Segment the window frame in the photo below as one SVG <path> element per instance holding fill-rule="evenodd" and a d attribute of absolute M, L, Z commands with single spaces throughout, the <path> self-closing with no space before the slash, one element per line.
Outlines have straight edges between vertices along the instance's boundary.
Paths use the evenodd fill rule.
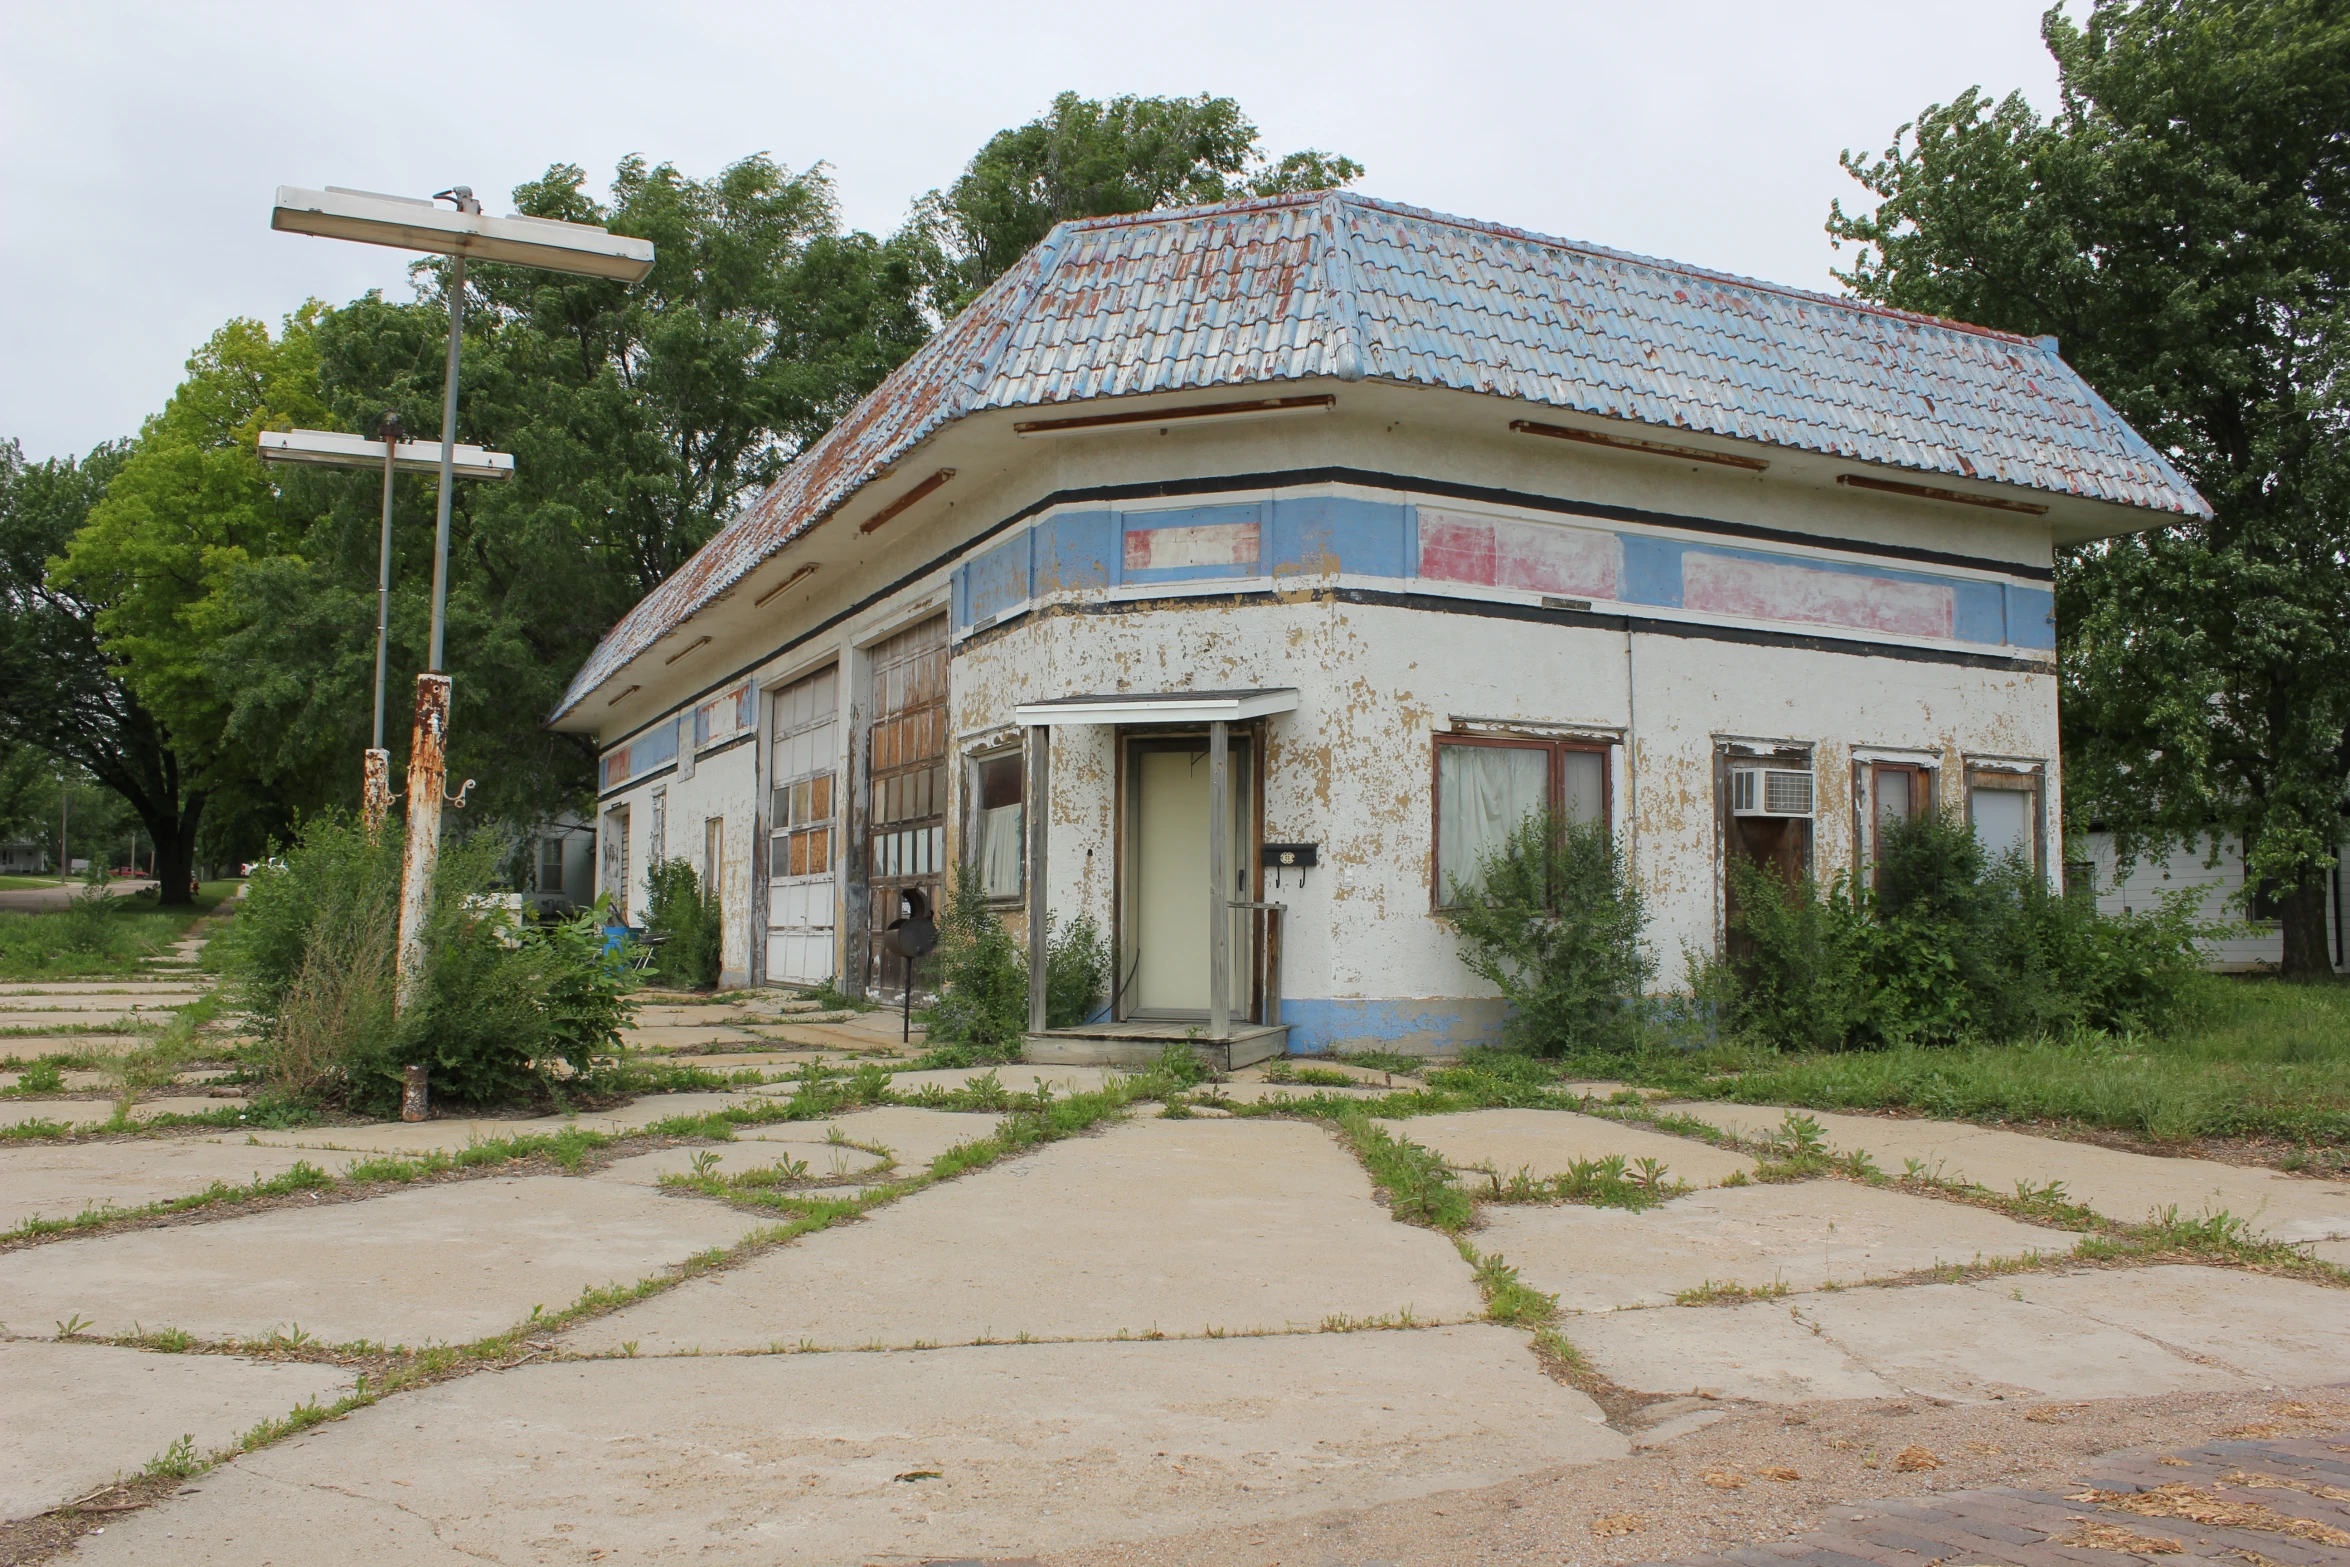
<path fill-rule="evenodd" d="M 964 789 L 963 809 L 958 814 L 960 844 L 959 863 L 983 870 L 979 857 L 984 848 L 982 821 L 984 811 L 980 772 L 984 765 L 1010 760 L 1016 764 L 1020 783 L 1021 835 L 1017 887 L 1009 893 L 983 892 L 989 906 L 1001 908 L 1024 904 L 1028 890 L 1029 866 L 1027 809 L 1031 784 L 1025 746 L 1016 741 L 974 749 L 964 753 L 962 770 Z"/>
<path fill-rule="evenodd" d="M 1518 735 L 1495 735 L 1436 732 L 1432 737 L 1430 756 L 1430 844 L 1426 869 L 1431 912 L 1441 915 L 1462 905 L 1445 901 L 1441 882 L 1442 752 L 1448 746 L 1530 749 L 1543 752 L 1548 759 L 1547 808 L 1555 813 L 1563 809 L 1565 773 L 1560 757 L 1568 751 L 1595 754 L 1601 758 L 1601 794 L 1598 819 L 1613 842 L 1614 753 L 1620 744 L 1618 740 L 1584 737 L 1564 738 Z"/>
<path fill-rule="evenodd" d="M 1867 785 L 1863 792 L 1865 815 L 1863 825 L 1870 885 L 1876 885 L 1882 858 L 1881 834 L 1883 819 L 1879 780 L 1885 773 L 1903 773 L 1910 777 L 1910 820 L 1928 814 L 1936 808 L 1937 798 L 1938 769 L 1925 763 L 1894 760 L 1866 760 L 1861 764 L 1867 771 Z"/>

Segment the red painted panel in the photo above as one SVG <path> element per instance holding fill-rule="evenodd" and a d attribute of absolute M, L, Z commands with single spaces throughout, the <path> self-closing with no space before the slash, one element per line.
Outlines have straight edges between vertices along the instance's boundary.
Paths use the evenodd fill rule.
<path fill-rule="evenodd" d="M 1828 625 L 1937 638 L 1953 636 L 1954 594 L 1947 586 L 1751 560 L 1692 550 L 1683 556 L 1683 604 L 1690 609 L 1735 616 Z"/>
<path fill-rule="evenodd" d="M 1613 534 L 1590 529 L 1450 513 L 1422 507 L 1419 514 L 1420 557 L 1418 574 L 1427 579 L 1611 600 L 1618 595 L 1620 544 Z"/>

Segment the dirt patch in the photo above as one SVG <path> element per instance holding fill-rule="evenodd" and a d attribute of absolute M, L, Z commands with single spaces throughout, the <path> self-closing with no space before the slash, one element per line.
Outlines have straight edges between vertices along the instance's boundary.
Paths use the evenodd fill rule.
<path fill-rule="evenodd" d="M 1049 1567 L 1245 1567 L 1362 1559 L 1411 1562 L 1414 1567 L 1485 1567 L 1497 1560 L 1561 1563 L 1581 1567 L 1693 1557 L 1774 1542 L 1819 1526 L 1845 1503 L 1999 1486 L 2072 1491 L 2090 1459 L 2120 1451 L 2194 1446 L 2250 1424 L 2278 1424 L 2288 1436 L 2335 1429 L 2350 1410 L 2340 1398 L 2281 1405 L 2275 1393 L 2194 1393 L 2051 1407 L 2008 1402 L 1943 1407 L 1915 1399 L 1823 1403 L 1785 1408 L 1727 1405 L 1724 1419 L 1682 1438 L 1611 1463 L 1561 1470 L 1526 1481 L 1256 1527 L 1233 1527 L 1042 1558 Z M 1899 1468 L 1898 1456 L 1910 1448 L 1936 1455 L 1940 1468 Z"/>

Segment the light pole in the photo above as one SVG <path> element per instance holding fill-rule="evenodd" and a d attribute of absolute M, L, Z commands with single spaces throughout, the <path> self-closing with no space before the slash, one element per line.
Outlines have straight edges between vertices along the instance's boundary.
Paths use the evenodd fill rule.
<path fill-rule="evenodd" d="M 387 412 L 379 423 L 384 439 L 373 441 L 345 433 L 302 429 L 261 432 L 257 439 L 258 454 L 265 462 L 383 469 L 383 482 L 379 563 L 378 618 L 374 678 L 372 742 L 363 762 L 363 821 L 370 838 L 379 832 L 390 806 L 389 759 L 384 740 L 388 646 L 388 603 L 392 563 L 393 483 L 395 473 L 439 472 L 440 443 L 407 441 L 396 414 Z M 512 455 L 459 444 L 454 449 L 452 467 L 456 477 L 493 480 L 509 479 L 514 472 Z"/>
<path fill-rule="evenodd" d="M 421 939 L 439 847 L 450 697 L 450 678 L 442 672 L 450 515 L 455 471 L 455 432 L 466 263 L 470 257 L 628 282 L 641 281 L 653 269 L 654 249 L 648 240 L 612 234 L 599 227 L 516 215 L 497 219 L 483 213 L 469 186 L 456 186 L 429 201 L 333 187 L 322 190 L 279 187 L 270 220 L 274 229 L 451 256 L 450 315 L 440 450 L 429 668 L 418 677 L 406 791 L 408 804 L 397 959 L 396 1006 L 406 1008 L 422 975 Z"/>

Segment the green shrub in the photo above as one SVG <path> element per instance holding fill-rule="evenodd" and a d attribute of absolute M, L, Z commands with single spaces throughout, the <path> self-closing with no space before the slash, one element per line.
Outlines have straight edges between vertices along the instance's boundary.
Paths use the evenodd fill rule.
<path fill-rule="evenodd" d="M 1107 998 L 1113 964 L 1109 945 L 1091 914 L 1081 915 L 1064 927 L 1048 914 L 1046 990 L 1048 1028 L 1076 1027 L 1089 1021 Z"/>
<path fill-rule="evenodd" d="M 401 844 L 393 832 L 374 842 L 354 823 L 337 815 L 306 823 L 293 845 L 254 872 L 235 918 L 213 945 L 260 1037 L 251 1068 L 267 1085 L 289 1098 L 312 1100 L 340 1095 L 349 1063 L 392 1030 Z"/>
<path fill-rule="evenodd" d="M 934 1051 L 943 1045 L 969 1058 L 969 1064 L 1018 1060 L 1028 1020 L 1028 977 L 1026 957 L 988 907 L 975 865 L 960 865 L 937 922 L 939 939 L 933 960 L 937 997 L 925 1015 L 927 1038 Z"/>
<path fill-rule="evenodd" d="M 939 943 L 934 960 L 938 998 L 924 1015 L 933 1060 L 971 1065 L 1018 1060 L 1030 1018 L 1028 957 L 987 904 L 974 866 L 960 866 L 939 921 Z M 1108 995 L 1112 960 L 1108 943 L 1091 915 L 1082 915 L 1065 926 L 1048 914 L 1046 979 L 1047 1027 L 1074 1027 L 1090 1019 Z"/>
<path fill-rule="evenodd" d="M 648 898 L 645 925 L 649 935 L 665 938 L 654 950 L 652 973 L 663 983 L 680 988 L 697 989 L 715 987 L 721 970 L 723 918 L 717 892 L 703 889 L 698 874 L 686 859 L 674 858 L 654 863 L 647 871 Z"/>
<path fill-rule="evenodd" d="M 2056 893 L 2019 857 L 1990 861 L 1968 825 L 1937 812 L 1884 830 L 1873 886 L 1847 873 L 1823 888 L 1807 880 L 1792 887 L 1759 866 L 1734 861 L 1730 874 L 1749 951 L 1733 962 L 1732 1022 L 1749 1037 L 1784 1049 L 1817 1050 L 2020 1040 L 2078 1027 L 2124 1031 L 2165 1027 L 2190 1000 L 2199 970 L 2192 892 L 2172 900 L 2159 912 L 2116 916 Z"/>
<path fill-rule="evenodd" d="M 569 921 L 526 929 L 486 895 L 495 878 L 499 847 L 487 838 L 446 840 L 422 936 L 424 963 L 412 1003 L 395 1018 L 393 1008 L 401 849 L 396 831 L 373 843 L 355 822 L 333 815 L 312 820 L 276 864 L 257 873 L 224 942 L 228 971 L 261 1034 L 254 1069 L 270 1084 L 291 1097 L 340 1100 L 365 1113 L 386 1113 L 398 1104 L 404 1066 L 423 1063 L 435 1099 L 464 1107 L 542 1101 L 558 1084 L 557 1063 L 584 1075 L 597 1057 L 615 1054 L 630 1010 L 628 976 L 602 951 L 601 905 Z"/>
<path fill-rule="evenodd" d="M 1460 900 L 1449 912 L 1468 969 L 1497 987 L 1510 1005 L 1503 1038 L 1514 1048 L 1542 1056 L 1631 1051 L 1641 1041 L 1640 997 L 1654 965 L 1642 938 L 1647 918 L 1640 895 L 1625 877 L 1622 860 L 1602 823 L 1584 823 L 1551 813 L 1536 813 L 1480 864 L 1476 889 L 1454 889 Z"/>

